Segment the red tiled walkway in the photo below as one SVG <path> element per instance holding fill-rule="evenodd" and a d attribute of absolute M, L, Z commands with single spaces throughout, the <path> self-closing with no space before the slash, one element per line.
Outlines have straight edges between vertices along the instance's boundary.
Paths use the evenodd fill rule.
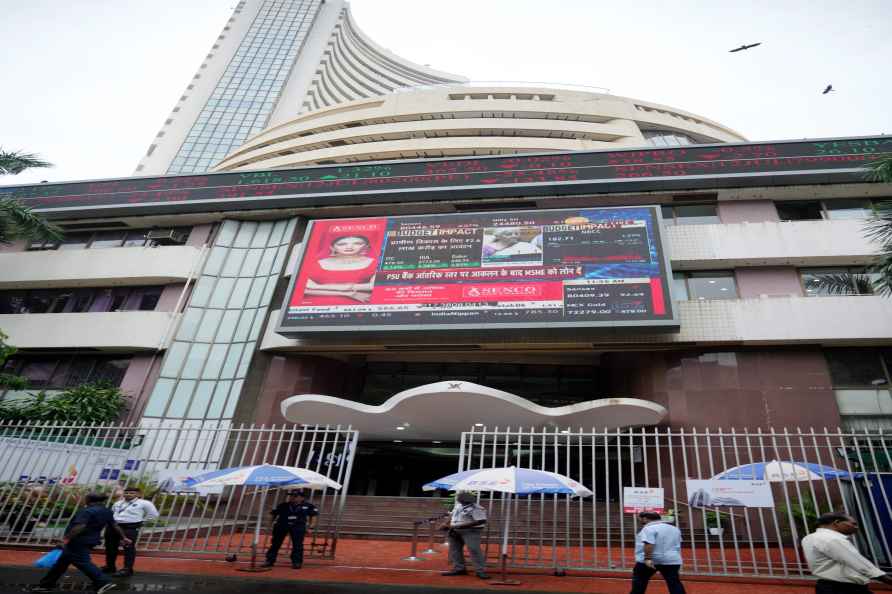
<path fill-rule="evenodd" d="M 220 560 L 201 560 L 151 556 L 142 556 L 137 563 L 137 569 L 141 572 L 177 574 L 249 577 L 259 579 L 293 579 L 297 581 L 310 581 L 385 584 L 427 586 L 444 586 L 473 589 L 498 589 L 472 576 L 443 577 L 438 574 L 445 566 L 445 550 L 417 562 L 402 561 L 408 553 L 408 545 L 404 542 L 341 539 L 338 543 L 336 560 L 309 560 L 301 571 L 292 570 L 286 565 L 287 559 L 282 559 L 282 565 L 268 572 L 255 574 L 236 572 L 233 565 Z M 583 592 L 597 594 L 627 594 L 630 584 L 625 573 L 592 575 L 579 572 L 569 572 L 567 577 L 555 577 L 542 570 L 512 571 L 514 578 L 523 582 L 516 590 L 539 590 L 553 592 Z M 750 578 L 710 578 L 687 576 L 686 589 L 692 594 L 811 594 L 815 588 L 807 582 L 800 580 L 774 580 L 762 581 Z M 0 550 L 0 565 L 30 565 L 38 555 L 37 551 Z M 657 594 L 667 592 L 658 576 L 649 591 Z M 243 554 L 238 561 L 246 561 Z"/>

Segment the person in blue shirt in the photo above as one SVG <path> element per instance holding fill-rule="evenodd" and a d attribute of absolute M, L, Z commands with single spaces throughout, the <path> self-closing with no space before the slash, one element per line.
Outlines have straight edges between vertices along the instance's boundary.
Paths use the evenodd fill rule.
<path fill-rule="evenodd" d="M 635 558 L 636 563 L 633 569 L 631 594 L 645 594 L 651 576 L 658 572 L 663 576 L 670 594 L 685 594 L 685 590 L 679 577 L 679 572 L 682 564 L 681 549 L 681 533 L 678 528 L 661 520 L 661 516 L 654 512 L 640 512 L 637 517 L 643 526 L 636 536 Z"/>
<path fill-rule="evenodd" d="M 36 592 L 47 592 L 54 591 L 57 582 L 72 564 L 91 580 L 95 592 L 101 594 L 115 587 L 115 584 L 110 581 L 91 560 L 90 553 L 91 549 L 100 543 L 102 531 L 107 528 L 117 532 L 125 546 L 132 544 L 114 520 L 112 511 L 105 506 L 107 495 L 91 493 L 84 497 L 84 507 L 77 512 L 66 528 L 62 542 L 62 553 L 54 565 L 36 586 L 32 586 L 29 590 Z"/>
<path fill-rule="evenodd" d="M 271 544 L 266 554 L 266 561 L 263 566 L 270 567 L 275 565 L 278 552 L 286 537 L 290 535 L 292 542 L 291 560 L 293 569 L 301 569 L 303 561 L 303 541 L 307 528 L 314 529 L 319 510 L 312 503 L 306 502 L 304 493 L 300 491 L 289 491 L 287 501 L 280 504 L 271 512 L 274 518 Z"/>

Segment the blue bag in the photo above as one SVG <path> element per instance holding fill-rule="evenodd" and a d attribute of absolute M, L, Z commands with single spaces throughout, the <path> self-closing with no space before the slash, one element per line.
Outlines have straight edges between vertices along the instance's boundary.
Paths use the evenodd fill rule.
<path fill-rule="evenodd" d="M 57 547 L 48 552 L 35 561 L 34 566 L 38 568 L 49 569 L 57 562 L 62 553 L 62 549 Z"/>

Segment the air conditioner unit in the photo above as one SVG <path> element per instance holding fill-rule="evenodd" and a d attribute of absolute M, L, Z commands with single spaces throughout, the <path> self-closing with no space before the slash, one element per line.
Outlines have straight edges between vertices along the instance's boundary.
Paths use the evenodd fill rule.
<path fill-rule="evenodd" d="M 187 237 L 185 234 L 171 229 L 159 229 L 149 231 L 146 238 L 151 242 L 157 245 L 180 245 L 185 244 Z"/>

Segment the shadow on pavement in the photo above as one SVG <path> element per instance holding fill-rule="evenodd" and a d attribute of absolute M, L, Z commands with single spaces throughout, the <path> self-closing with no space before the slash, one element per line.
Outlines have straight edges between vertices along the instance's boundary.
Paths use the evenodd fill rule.
<path fill-rule="evenodd" d="M 111 592 L 217 592 L 225 594 L 242 594 L 311 592 L 315 594 L 414 594 L 421 591 L 433 594 L 467 594 L 473 591 L 466 588 L 440 588 L 414 585 L 404 586 L 381 584 L 348 584 L 305 581 L 298 582 L 267 579 L 255 580 L 238 577 L 215 578 L 168 574 L 138 573 L 130 578 L 115 580 L 118 587 Z M 0 567 L 0 593 L 23 591 L 27 585 L 35 584 L 45 572 L 36 568 Z M 58 592 L 90 592 L 90 584 L 77 571 L 72 571 L 60 582 Z M 550 594 L 543 592 L 522 590 L 526 594 Z"/>

